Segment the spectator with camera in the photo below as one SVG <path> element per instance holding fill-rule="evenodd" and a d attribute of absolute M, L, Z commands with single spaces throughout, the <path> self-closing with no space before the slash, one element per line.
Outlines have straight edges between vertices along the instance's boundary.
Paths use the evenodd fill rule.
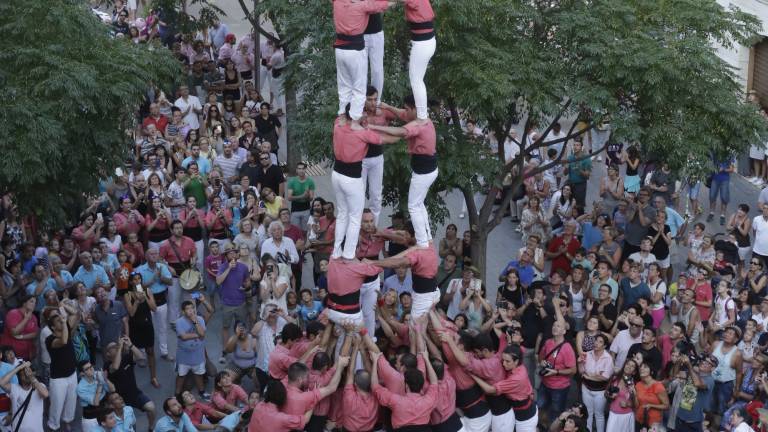
<path fill-rule="evenodd" d="M 673 365 L 673 373 L 676 377 L 678 371 L 687 371 L 687 379 L 682 383 L 682 394 L 676 414 L 675 427 L 675 432 L 696 432 L 701 431 L 705 413 L 709 408 L 709 404 L 715 384 L 712 375 L 712 371 L 718 364 L 718 359 L 711 355 L 698 356 L 691 346 L 691 351 L 683 355 L 679 355 Z"/>
<path fill-rule="evenodd" d="M 552 327 L 552 338 L 547 340 L 540 349 L 538 358 L 540 367 L 538 373 L 541 377 L 541 385 L 539 389 L 537 403 L 542 412 L 547 407 L 546 418 L 551 419 L 557 418 L 565 409 L 572 376 L 577 372 L 575 352 L 570 343 L 565 340 L 566 328 L 566 323 L 562 316 L 559 307 L 555 307 L 557 318 Z M 542 423 L 547 424 L 546 419 Z M 560 299 L 555 299 L 558 303 Z"/>

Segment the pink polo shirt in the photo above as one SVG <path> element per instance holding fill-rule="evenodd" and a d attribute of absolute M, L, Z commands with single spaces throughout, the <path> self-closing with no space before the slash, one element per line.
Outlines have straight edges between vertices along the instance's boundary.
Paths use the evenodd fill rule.
<path fill-rule="evenodd" d="M 368 111 L 365 111 L 366 118 L 365 116 L 366 125 L 389 126 L 391 122 L 399 117 L 391 111 L 387 110 L 377 109 L 375 113 L 372 113 Z"/>
<path fill-rule="evenodd" d="M 281 408 L 281 412 L 286 414 L 301 415 L 314 408 L 321 398 L 320 392 L 316 389 L 308 391 L 302 391 L 296 387 L 290 384 L 285 384 L 287 392 L 286 403 Z"/>
<path fill-rule="evenodd" d="M 379 385 L 374 385 L 373 390 L 374 394 L 381 405 L 391 408 L 392 414 L 391 419 L 393 428 L 395 429 L 410 425 L 428 425 L 430 420 L 430 416 L 435 406 L 437 398 L 438 386 L 431 385 L 423 395 L 410 392 L 403 396 L 394 393 Z"/>
<path fill-rule="evenodd" d="M 138 233 L 144 225 L 144 218 L 138 211 L 132 210 L 127 214 L 122 212 L 118 212 L 113 215 L 113 221 L 114 219 L 118 232 L 126 239 L 129 233 Z M 133 213 L 133 220 L 129 217 Z"/>
<path fill-rule="evenodd" d="M 548 339 L 540 350 L 539 357 L 540 360 L 546 360 L 553 365 L 555 369 L 560 370 L 576 367 L 576 359 L 574 351 L 570 343 L 563 344 L 558 351 L 550 353 L 557 345 L 553 339 Z M 551 389 L 563 389 L 570 386 L 571 377 L 564 375 L 542 376 L 542 383 Z M 549 354 L 545 359 L 541 356 Z"/>
<path fill-rule="evenodd" d="M 437 389 L 438 387 L 436 404 L 430 416 L 430 424 L 437 425 L 444 422 L 453 415 L 456 409 L 456 385 L 455 381 L 447 369 L 444 373 L 443 379 L 438 382 Z"/>
<path fill-rule="evenodd" d="M 521 401 L 526 400 L 534 393 L 525 366 L 521 365 L 508 373 L 507 373 L 504 379 L 493 384 L 498 394 L 506 396 L 509 400 Z"/>
<path fill-rule="evenodd" d="M 314 370 L 310 370 L 308 381 L 308 389 L 318 389 L 327 386 L 331 381 L 336 371 L 335 367 L 329 369 L 324 373 Z M 313 411 L 313 414 L 319 416 L 326 416 L 330 413 L 331 397 L 327 397 L 320 400 L 316 405 Z"/>
<path fill-rule="evenodd" d="M 476 385 L 474 379 L 468 374 L 466 370 L 456 359 L 451 348 L 444 342 L 442 346 L 448 368 L 456 383 L 456 387 L 460 390 L 466 390 Z"/>
<path fill-rule="evenodd" d="M 405 0 L 405 17 L 408 22 L 419 23 L 430 21 L 434 20 L 435 15 L 429 0 Z M 417 34 L 420 31 L 416 31 Z"/>
<path fill-rule="evenodd" d="M 419 276 L 427 278 L 431 278 L 436 276 L 438 269 L 438 258 L 437 254 L 433 248 L 429 247 L 424 249 L 420 248 L 414 249 L 407 253 L 406 256 L 409 260 L 411 269 L 413 273 Z"/>
<path fill-rule="evenodd" d="M 378 259 L 385 245 L 385 239 L 381 237 L 366 233 L 361 231 L 358 241 L 356 252 L 356 257 L 359 259 L 367 258 L 372 259 Z M 391 230 L 385 230 L 385 232 L 391 233 Z"/>
<path fill-rule="evenodd" d="M 287 371 L 290 365 L 298 361 L 296 357 L 292 356 L 289 350 L 283 344 L 278 344 L 269 356 L 268 371 L 271 376 L 276 379 L 281 380 L 287 377 Z"/>
<path fill-rule="evenodd" d="M 341 422 L 344 429 L 349 432 L 368 432 L 374 429 L 375 425 L 378 420 L 379 405 L 376 397 L 372 394 L 358 391 L 351 383 L 343 388 L 343 399 L 341 404 L 344 408 Z"/>
<path fill-rule="evenodd" d="M 407 149 L 409 154 L 414 155 L 422 155 L 433 156 L 436 152 L 436 131 L 434 125 L 431 121 L 428 121 L 423 124 L 417 124 L 413 122 L 407 124 L 403 126 L 407 131 L 405 136 L 407 143 Z"/>
<path fill-rule="evenodd" d="M 335 159 L 342 162 L 349 163 L 361 162 L 365 157 L 369 144 L 378 145 L 382 144 L 382 137 L 377 133 L 367 129 L 355 130 L 351 128 L 349 123 L 341 125 L 339 119 L 336 119 L 333 132 L 333 146 Z"/>
<path fill-rule="evenodd" d="M 404 377 L 402 373 L 391 366 L 384 356 L 380 356 L 378 360 L 377 365 L 378 369 L 379 379 L 382 385 L 392 392 L 399 395 L 406 395 L 406 387 Z M 426 366 L 423 357 L 417 355 L 417 368 L 424 374 L 426 370 Z M 425 381 L 425 386 L 428 385 Z"/>
<path fill-rule="evenodd" d="M 327 272 L 328 292 L 340 296 L 346 295 L 360 290 L 366 276 L 374 276 L 382 272 L 382 268 L 375 265 L 352 261 L 348 261 L 340 259 L 330 259 Z"/>
<path fill-rule="evenodd" d="M 506 372 L 503 367 L 501 361 L 501 357 L 498 353 L 488 358 L 482 358 L 472 357 L 469 363 L 466 367 L 467 371 L 489 382 L 495 382 L 503 380 L 506 376 Z"/>
<path fill-rule="evenodd" d="M 362 35 L 368 24 L 369 15 L 379 13 L 385 11 L 388 6 L 388 0 L 333 0 L 333 14 L 335 29 L 336 33 L 346 35 Z"/>
<path fill-rule="evenodd" d="M 292 415 L 283 413 L 278 410 L 277 406 L 271 403 L 261 402 L 253 409 L 252 416 L 248 428 L 248 432 L 289 432 L 293 430 L 300 430 L 304 428 L 305 424 L 303 415 Z"/>
<path fill-rule="evenodd" d="M 195 242 L 190 238 L 182 235 L 180 243 L 173 237 L 170 238 L 162 242 L 159 251 L 159 256 L 170 265 L 177 265 L 181 263 L 186 263 L 190 262 L 191 258 L 195 256 L 196 252 Z M 172 241 L 175 249 L 170 244 Z"/>

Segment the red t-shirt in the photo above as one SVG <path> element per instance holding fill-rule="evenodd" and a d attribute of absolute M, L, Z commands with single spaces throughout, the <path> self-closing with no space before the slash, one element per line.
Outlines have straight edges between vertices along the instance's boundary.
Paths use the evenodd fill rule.
<path fill-rule="evenodd" d="M 550 274 L 554 274 L 557 269 L 562 269 L 567 274 L 571 274 L 571 260 L 564 253 L 552 259 Z M 551 240 L 547 250 L 552 253 L 557 252 L 561 246 L 565 244 L 563 236 L 557 236 Z M 581 247 L 580 243 L 575 236 L 572 236 L 570 241 L 566 246 L 567 253 L 572 257 L 574 256 L 577 250 Z"/>
<path fill-rule="evenodd" d="M 548 339 L 540 350 L 539 357 L 540 360 L 546 360 L 558 370 L 572 368 L 576 366 L 576 359 L 574 350 L 568 342 L 564 343 L 557 351 L 552 351 L 557 345 L 553 339 Z M 551 389 L 562 389 L 570 387 L 571 377 L 564 375 L 542 376 L 542 384 Z M 546 358 L 542 357 L 547 354 Z"/>

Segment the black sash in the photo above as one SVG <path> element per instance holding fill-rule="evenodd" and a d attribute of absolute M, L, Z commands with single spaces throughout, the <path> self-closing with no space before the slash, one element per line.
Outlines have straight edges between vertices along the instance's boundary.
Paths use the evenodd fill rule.
<path fill-rule="evenodd" d="M 199 226 L 195 227 L 185 227 L 183 230 L 183 235 L 189 237 L 194 241 L 198 241 L 202 240 L 203 236 L 202 228 Z"/>
<path fill-rule="evenodd" d="M 437 288 L 436 279 L 433 277 L 429 278 L 423 277 L 412 273 L 412 282 L 413 292 L 421 294 L 426 294 L 434 292 Z"/>
<path fill-rule="evenodd" d="M 460 430 L 463 426 L 461 422 L 460 418 L 456 412 L 453 412 L 451 416 L 443 422 L 439 424 L 432 426 L 432 432 L 456 432 Z"/>
<path fill-rule="evenodd" d="M 414 22 L 408 22 L 409 27 L 411 30 L 411 41 L 425 41 L 431 39 L 435 37 L 434 26 L 434 21 L 427 21 L 425 22 L 416 23 Z M 420 33 L 413 32 L 416 30 L 431 30 L 430 32 Z"/>
<path fill-rule="evenodd" d="M 368 24 L 364 32 L 366 34 L 375 34 L 383 31 L 383 18 L 381 13 L 376 13 L 378 14 L 373 14 L 369 15 Z"/>
<path fill-rule="evenodd" d="M 516 421 L 524 421 L 529 419 L 533 417 L 536 413 L 536 404 L 530 399 L 520 401 L 516 400 L 511 400 L 512 407 L 515 413 Z"/>
<path fill-rule="evenodd" d="M 436 155 L 430 155 L 413 154 L 411 157 L 411 168 L 414 173 L 421 174 L 428 174 L 434 171 L 437 167 L 437 159 Z"/>
<path fill-rule="evenodd" d="M 383 154 L 383 146 L 381 145 L 369 145 L 368 148 L 365 158 L 370 158 L 379 156 Z"/>
<path fill-rule="evenodd" d="M 335 311 L 348 314 L 352 314 L 360 312 L 360 291 L 356 290 L 355 292 L 343 295 L 328 293 L 327 298 L 327 306 Z"/>
<path fill-rule="evenodd" d="M 345 176 L 353 178 L 362 178 L 362 161 L 350 163 L 340 161 L 336 160 L 334 163 L 334 171 Z"/>
<path fill-rule="evenodd" d="M 355 50 L 359 51 L 365 49 L 364 34 L 354 35 L 347 35 L 336 33 L 336 39 L 334 43 L 334 48 L 345 50 Z"/>
<path fill-rule="evenodd" d="M 512 408 L 512 404 L 510 400 L 505 396 L 501 395 L 486 395 L 486 400 L 489 406 L 492 415 L 499 416 L 507 413 Z"/>
<path fill-rule="evenodd" d="M 396 432 L 431 432 L 431 429 L 429 425 L 406 425 L 399 428 L 392 429 Z"/>

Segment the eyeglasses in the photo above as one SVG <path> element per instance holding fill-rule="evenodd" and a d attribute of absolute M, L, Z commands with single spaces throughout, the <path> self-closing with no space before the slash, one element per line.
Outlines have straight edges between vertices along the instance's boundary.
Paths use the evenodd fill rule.
<path fill-rule="evenodd" d="M 640 327 L 640 328 L 644 327 L 644 324 L 631 323 L 630 326 L 635 327 Z"/>
<path fill-rule="evenodd" d="M 271 160 L 267 157 L 263 158 L 258 159 L 261 161 L 267 161 Z"/>
<path fill-rule="evenodd" d="M 751 261 L 750 263 L 755 265 L 759 265 L 760 263 L 757 261 Z"/>

